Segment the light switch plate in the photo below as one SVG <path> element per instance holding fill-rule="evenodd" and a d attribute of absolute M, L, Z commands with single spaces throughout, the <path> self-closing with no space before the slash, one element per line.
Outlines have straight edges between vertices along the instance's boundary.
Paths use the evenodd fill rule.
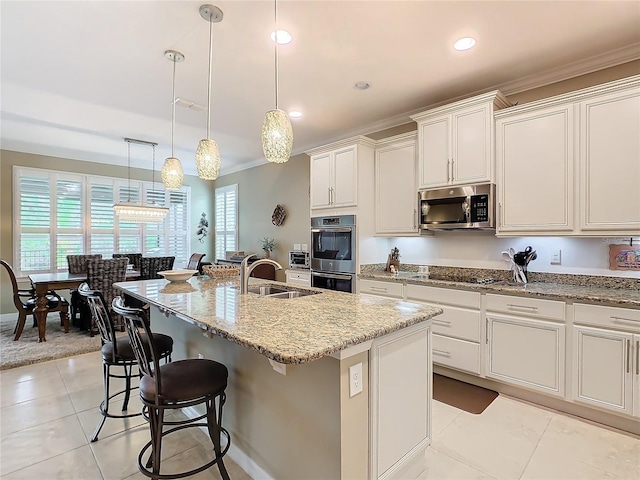
<path fill-rule="evenodd" d="M 304 252 L 308 251 L 308 244 L 303 244 L 301 245 L 302 251 L 306 251 Z"/>
<path fill-rule="evenodd" d="M 301 244 L 294 244 L 294 251 L 300 251 L 301 249 Z"/>
<path fill-rule="evenodd" d="M 551 255 L 551 259 L 550 264 L 555 265 L 560 265 L 561 263 L 561 250 L 557 249 L 559 250 L 554 250 Z"/>

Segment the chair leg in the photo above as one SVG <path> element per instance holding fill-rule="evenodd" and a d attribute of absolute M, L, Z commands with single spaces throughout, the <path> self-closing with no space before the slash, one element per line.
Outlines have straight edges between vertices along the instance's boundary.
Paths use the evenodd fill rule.
<path fill-rule="evenodd" d="M 26 316 L 27 318 L 26 312 L 20 311 L 19 314 L 18 321 L 15 328 L 14 333 L 15 331 L 14 341 L 17 341 L 21 335 L 25 325 L 26 321 Z M 35 314 L 34 316 L 34 321 L 35 319 Z"/>
<path fill-rule="evenodd" d="M 61 326 L 65 327 L 64 328 L 64 332 L 67 333 L 69 332 L 70 320 L 69 321 L 68 309 L 64 309 L 60 311 Z"/>
<path fill-rule="evenodd" d="M 108 413 L 109 403 L 109 379 L 110 369 L 109 365 L 103 363 L 103 379 L 104 399 L 100 406 L 100 412 L 102 417 L 92 436 L 90 440 L 91 442 L 95 442 L 98 440 L 98 436 L 105 422 L 106 418 L 106 413 Z"/>
<path fill-rule="evenodd" d="M 128 409 L 128 403 L 130 398 L 131 384 L 132 365 L 124 365 L 125 381 L 125 395 L 122 408 L 123 413 Z"/>
<path fill-rule="evenodd" d="M 160 475 L 161 453 L 162 437 L 164 414 L 164 409 L 151 407 L 149 409 L 149 419 L 151 434 L 151 453 L 146 466 L 147 469 L 151 467 L 153 474 Z"/>
<path fill-rule="evenodd" d="M 219 469 L 222 480 L 230 480 L 230 478 L 223 461 L 221 443 L 221 431 L 220 427 L 222 420 L 222 407 L 224 403 L 224 393 L 219 399 L 219 410 L 216 415 L 216 404 L 215 397 L 206 402 L 207 416 L 207 426 L 210 437 L 214 446 L 214 450 L 217 460 L 218 469 Z"/>

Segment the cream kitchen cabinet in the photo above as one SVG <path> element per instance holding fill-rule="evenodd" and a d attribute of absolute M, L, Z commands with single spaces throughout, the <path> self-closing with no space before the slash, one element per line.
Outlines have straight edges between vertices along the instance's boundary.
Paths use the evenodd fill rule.
<path fill-rule="evenodd" d="M 574 306 L 573 349 L 572 399 L 577 402 L 584 403 L 627 415 L 640 416 L 640 311 L 613 307 L 579 304 Z"/>
<path fill-rule="evenodd" d="M 628 235 L 640 235 L 640 86 L 591 98 L 580 103 L 580 199 L 580 218 L 579 227 L 582 233 L 589 234 Z"/>
<path fill-rule="evenodd" d="M 416 174 L 417 168 L 417 147 L 416 143 L 417 135 L 414 131 L 410 133 L 396 136 L 376 142 L 375 159 L 375 235 L 418 235 L 417 194 Z"/>
<path fill-rule="evenodd" d="M 603 236 L 607 235 L 640 236 L 640 191 L 637 187 L 640 175 L 640 75 L 613 82 L 502 110 L 496 113 L 496 182 L 498 194 L 498 235 L 550 235 Z"/>
<path fill-rule="evenodd" d="M 494 181 L 494 111 L 510 105 L 500 91 L 495 91 L 436 108 L 411 116 L 417 123 L 418 135 L 418 150 L 419 164 L 418 187 L 422 189 L 436 187 Z"/>
<path fill-rule="evenodd" d="M 564 397 L 565 345 L 564 302 L 490 294 L 486 294 L 486 309 L 487 377 L 559 397 Z"/>
<path fill-rule="evenodd" d="M 286 283 L 298 286 L 307 287 L 311 287 L 311 273 L 309 270 L 297 269 L 287 269 L 285 273 L 286 277 Z"/>
<path fill-rule="evenodd" d="M 497 180 L 498 200 L 498 234 L 519 234 L 525 232 L 571 233 L 574 228 L 574 118 L 572 105 L 561 105 L 505 117 L 499 117 L 496 123 Z"/>
<path fill-rule="evenodd" d="M 443 309 L 443 313 L 432 319 L 432 355 L 434 363 L 443 366 L 472 373 L 477 375 L 481 374 L 481 309 L 481 296 L 480 292 L 474 292 L 443 288 L 408 284 L 406 288 L 406 297 L 408 301 L 415 301 L 422 302 L 437 306 Z"/>
<path fill-rule="evenodd" d="M 368 279 L 359 279 L 359 294 L 367 294 L 381 296 L 388 298 L 402 299 L 404 296 L 404 287 L 402 283 L 380 281 Z"/>
<path fill-rule="evenodd" d="M 358 171 L 360 162 L 373 162 L 374 141 L 362 136 L 348 139 L 305 152 L 310 156 L 310 209 L 352 207 L 358 205 Z"/>

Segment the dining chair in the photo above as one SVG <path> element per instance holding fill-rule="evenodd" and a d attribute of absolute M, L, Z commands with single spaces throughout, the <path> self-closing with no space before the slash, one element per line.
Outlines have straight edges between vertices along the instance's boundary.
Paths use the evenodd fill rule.
<path fill-rule="evenodd" d="M 100 432 L 107 418 L 128 418 L 141 415 L 142 411 L 127 414 L 131 390 L 138 387 L 131 387 L 131 381 L 135 372 L 136 377 L 139 373 L 133 371 L 133 367 L 137 367 L 137 360 L 127 335 L 117 336 L 115 326 L 101 292 L 96 290 L 91 290 L 86 282 L 78 286 L 78 291 L 89 305 L 94 322 L 101 337 L 101 348 L 103 371 L 103 388 L 104 396 L 99 408 L 102 417 L 99 422 L 90 440 L 92 442 L 97 441 Z M 164 359 L 165 363 L 171 361 L 171 357 L 173 345 L 173 339 L 167 335 L 154 333 L 152 339 L 156 347 L 160 359 Z M 114 414 L 109 412 L 109 404 L 112 399 L 124 395 L 121 414 Z M 115 393 L 110 392 L 110 382 L 113 378 L 126 380 L 123 389 Z M 120 374 L 111 372 L 112 367 L 122 367 L 124 371 Z M 146 336 L 143 341 L 149 341 Z"/>
<path fill-rule="evenodd" d="M 188 262 L 187 265 L 187 269 L 190 270 L 196 270 L 200 271 L 202 258 L 206 256 L 206 254 L 198 253 L 193 253 L 190 257 Z"/>
<path fill-rule="evenodd" d="M 168 256 L 166 257 L 141 257 L 140 276 L 140 280 L 156 279 L 163 278 L 157 272 L 172 269 L 175 260 L 175 256 Z"/>
<path fill-rule="evenodd" d="M 87 282 L 90 288 L 101 292 L 108 309 L 117 327 L 124 331 L 124 325 L 120 319 L 114 315 L 110 307 L 112 301 L 114 297 L 119 296 L 119 292 L 113 287 L 114 282 L 125 282 L 128 259 L 124 257 L 112 259 L 96 259 L 87 261 Z M 98 326 L 94 324 L 94 319 L 92 317 L 87 326 L 92 337 L 95 333 Z"/>
<path fill-rule="evenodd" d="M 140 266 L 142 255 L 142 253 L 114 253 L 111 257 L 116 258 L 127 257 L 129 260 L 129 264 L 133 265 L 134 270 L 140 271 Z"/>
<path fill-rule="evenodd" d="M 83 319 L 82 316 L 88 317 L 89 313 L 87 307 L 82 298 L 78 293 L 76 289 L 70 289 L 70 313 L 71 321 L 74 326 L 80 326 L 88 321 L 88 318 Z M 89 260 L 102 258 L 102 254 L 81 254 L 77 255 L 67 255 L 68 270 L 70 274 L 84 274 L 87 272 L 86 261 Z"/>
<path fill-rule="evenodd" d="M 18 320 L 14 329 L 14 341 L 17 341 L 21 335 L 25 325 L 27 316 L 33 314 L 36 306 L 36 298 L 34 289 L 20 289 L 18 285 L 15 273 L 11 265 L 0 258 L 0 264 L 6 269 L 12 284 L 14 304 L 18 311 Z M 50 312 L 55 311 L 59 311 L 62 327 L 63 325 L 66 334 L 69 330 L 69 317 L 68 313 L 69 307 L 68 301 L 52 290 L 47 293 L 47 303 Z M 36 326 L 35 314 L 34 316 L 34 326 Z"/>

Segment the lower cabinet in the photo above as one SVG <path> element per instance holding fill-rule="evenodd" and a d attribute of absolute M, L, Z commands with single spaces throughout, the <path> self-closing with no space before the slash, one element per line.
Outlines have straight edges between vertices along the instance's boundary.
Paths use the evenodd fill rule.
<path fill-rule="evenodd" d="M 311 287 L 311 275 L 310 271 L 302 270 L 286 270 L 286 283 L 298 286 L 307 287 Z"/>
<path fill-rule="evenodd" d="M 498 380 L 560 397 L 564 397 L 565 347 L 565 302 L 490 294 L 486 294 L 486 310 L 487 376 Z"/>
<path fill-rule="evenodd" d="M 361 279 L 359 282 L 359 293 L 363 294 L 367 294 L 399 299 L 403 298 L 403 290 L 404 288 L 402 283 L 389 282 L 366 279 Z"/>
<path fill-rule="evenodd" d="M 640 416 L 640 311 L 603 306 L 576 304 L 574 308 L 573 346 L 572 400 L 628 415 Z"/>

